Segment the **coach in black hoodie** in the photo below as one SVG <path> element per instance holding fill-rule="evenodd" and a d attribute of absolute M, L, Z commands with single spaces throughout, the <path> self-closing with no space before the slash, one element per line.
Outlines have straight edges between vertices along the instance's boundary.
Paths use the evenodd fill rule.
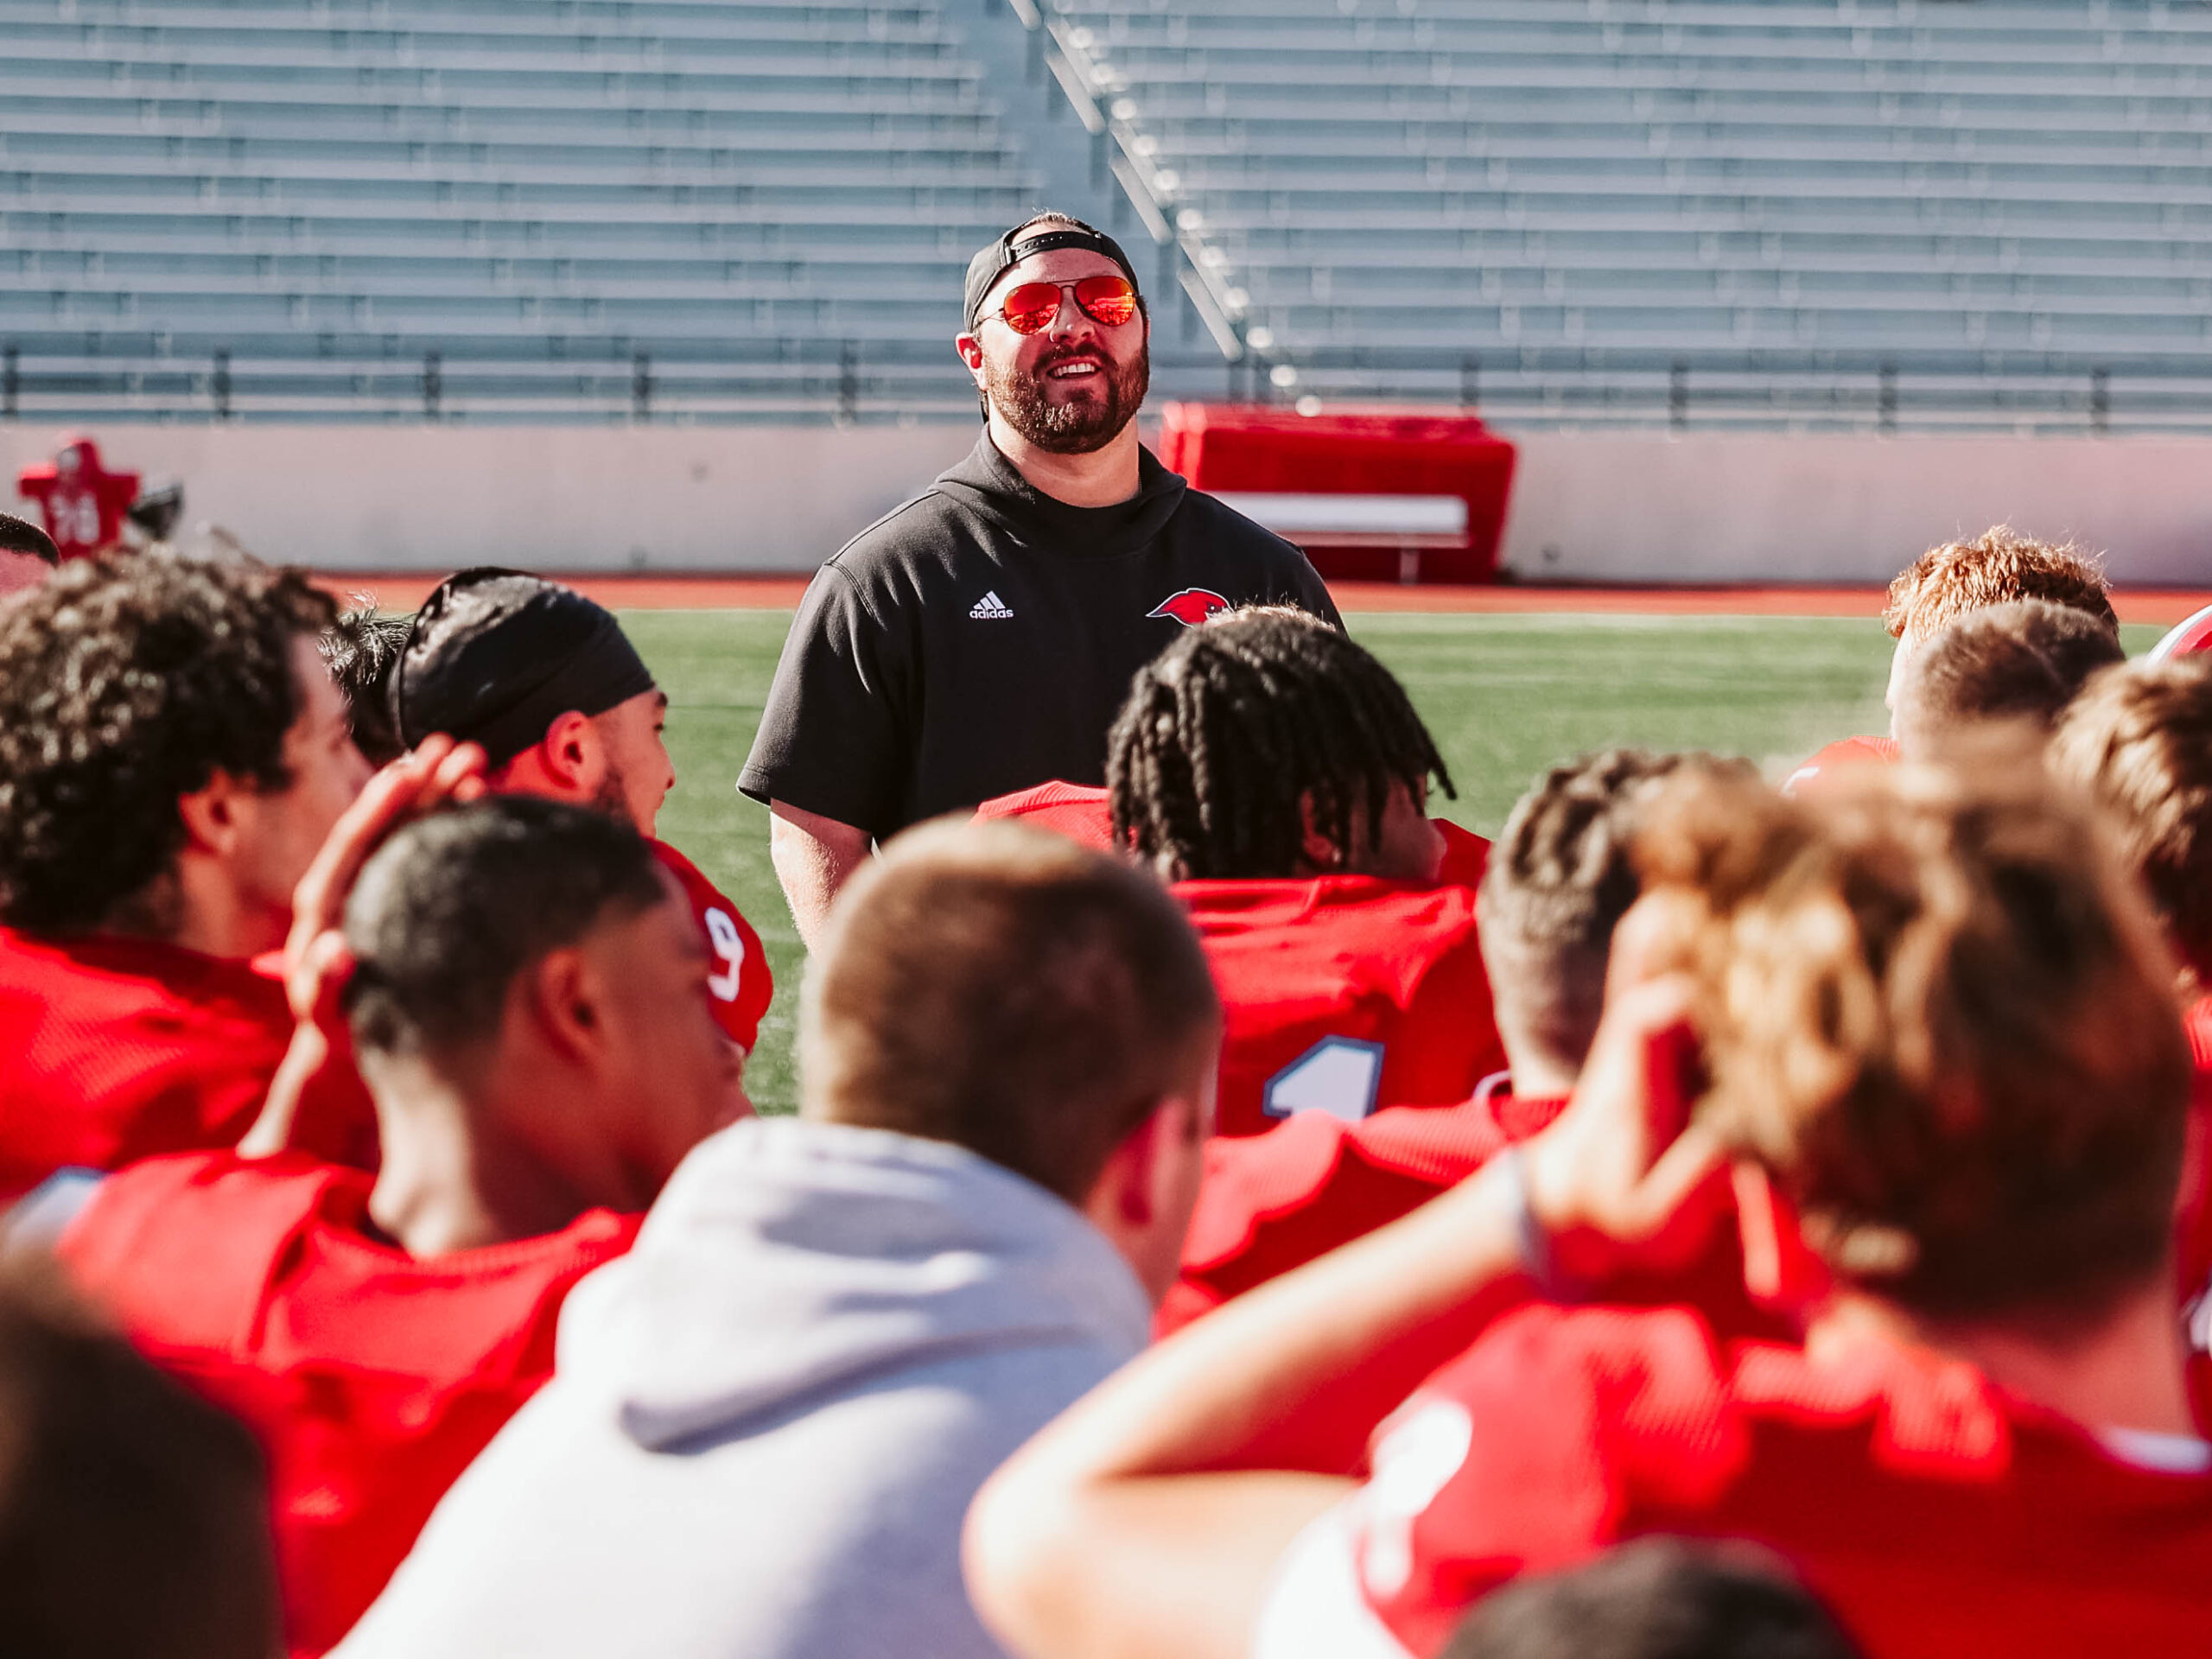
<path fill-rule="evenodd" d="M 1051 780 L 1103 783 L 1106 733 L 1135 674 L 1183 628 L 1218 611 L 1252 603 L 1293 603 L 1339 623 L 1325 588 L 1300 550 L 1169 473 L 1139 444 L 1135 418 L 1148 385 L 1148 322 L 1129 263 L 1114 239 L 1060 214 L 1029 219 L 976 255 L 968 271 L 965 330 L 956 342 L 982 396 L 987 423 L 972 454 L 924 493 L 861 533 L 818 572 L 793 623 L 739 788 L 772 807 L 773 861 L 802 936 L 811 943 L 838 888 L 874 844 L 913 822 Z"/>

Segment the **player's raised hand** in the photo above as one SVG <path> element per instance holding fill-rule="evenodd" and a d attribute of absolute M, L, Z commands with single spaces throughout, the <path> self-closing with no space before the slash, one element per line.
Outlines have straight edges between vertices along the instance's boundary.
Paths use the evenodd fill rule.
<path fill-rule="evenodd" d="M 1529 1210 L 1549 1237 L 1554 1272 L 1571 1281 L 1596 1282 L 1626 1267 L 1665 1269 L 1687 1264 L 1703 1248 L 1731 1201 L 1726 1150 L 1707 1130 L 1690 1122 L 1690 1109 L 1701 1081 L 1699 1040 L 1692 1020 L 1694 988 L 1689 977 L 1665 964 L 1665 950 L 1630 913 L 1620 928 L 1629 959 L 1612 977 L 1605 1017 L 1569 1105 L 1552 1126 L 1527 1143 L 1523 1152 Z"/>
<path fill-rule="evenodd" d="M 295 1019 L 310 1018 L 319 997 L 317 966 L 327 971 L 327 956 L 314 950 L 316 939 L 340 928 L 345 901 L 366 861 L 385 839 L 403 824 L 448 804 L 471 801 L 483 793 L 484 751 L 476 744 L 458 744 L 448 735 L 435 734 L 376 773 L 334 825 L 295 891 L 293 920 L 284 949 L 287 988 Z"/>
<path fill-rule="evenodd" d="M 343 907 L 362 868 L 378 846 L 403 824 L 447 804 L 468 801 L 483 794 L 484 751 L 475 744 L 457 744 L 448 736 L 433 734 L 419 747 L 378 771 L 337 822 L 295 891 L 293 922 L 283 950 L 285 990 L 295 1026 L 292 1041 L 270 1084 L 264 1109 L 238 1148 L 240 1156 L 264 1158 L 291 1144 L 301 1099 L 311 1081 L 343 1051 L 341 998 L 354 964 L 342 933 Z"/>

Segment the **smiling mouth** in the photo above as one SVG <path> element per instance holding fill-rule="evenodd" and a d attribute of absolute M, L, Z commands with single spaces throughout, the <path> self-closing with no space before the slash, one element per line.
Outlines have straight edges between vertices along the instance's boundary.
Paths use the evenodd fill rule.
<path fill-rule="evenodd" d="M 1045 372 L 1045 378 L 1054 380 L 1063 380 L 1092 377 L 1103 372 L 1104 365 L 1093 358 L 1058 363 L 1052 365 Z"/>

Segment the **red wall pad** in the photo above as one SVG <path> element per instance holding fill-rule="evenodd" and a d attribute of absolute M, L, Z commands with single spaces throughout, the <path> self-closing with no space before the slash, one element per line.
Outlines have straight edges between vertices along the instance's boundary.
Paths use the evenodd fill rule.
<path fill-rule="evenodd" d="M 1465 531 L 1458 534 L 1413 534 L 1382 527 L 1373 531 L 1306 531 L 1289 522 L 1269 525 L 1304 545 L 1320 573 L 1332 579 L 1461 583 L 1493 582 L 1516 457 L 1515 449 L 1472 416 L 1384 408 L 1331 408 L 1309 416 L 1268 405 L 1169 403 L 1164 406 L 1160 460 L 1198 487 L 1217 493 L 1459 498 L 1465 503 Z"/>

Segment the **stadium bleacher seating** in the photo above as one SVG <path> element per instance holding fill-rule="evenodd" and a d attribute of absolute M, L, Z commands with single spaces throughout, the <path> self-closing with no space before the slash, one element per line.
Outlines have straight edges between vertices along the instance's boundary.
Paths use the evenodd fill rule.
<path fill-rule="evenodd" d="M 2158 0 L 1052 0 L 1048 27 L 1236 327 L 1286 391 L 1449 397 L 1458 381 L 1490 407 L 1556 421 L 1699 417 L 1785 423 L 2184 425 L 2212 421 L 2212 10 Z"/>
<path fill-rule="evenodd" d="M 880 405 L 923 413 L 974 406 L 950 346 L 965 257 L 1027 204 L 1034 190 L 930 0 L 0 0 L 0 340 L 12 348 L 10 402 L 22 408 L 289 415 L 632 413 L 662 409 L 779 418 Z"/>
<path fill-rule="evenodd" d="M 964 254 L 1038 198 L 1039 147 L 1087 142 L 1075 123 L 1020 130 L 962 36 L 1026 26 L 1145 224 L 1169 246 L 1206 328 L 1185 331 L 1217 391 L 1475 403 L 1510 423 L 2145 429 L 2212 423 L 2212 9 L 2159 0 L 963 0 L 957 29 L 933 0 L 0 0 L 0 340 L 9 412 L 156 416 L 791 418 L 964 416 L 974 407 L 945 346 Z"/>

